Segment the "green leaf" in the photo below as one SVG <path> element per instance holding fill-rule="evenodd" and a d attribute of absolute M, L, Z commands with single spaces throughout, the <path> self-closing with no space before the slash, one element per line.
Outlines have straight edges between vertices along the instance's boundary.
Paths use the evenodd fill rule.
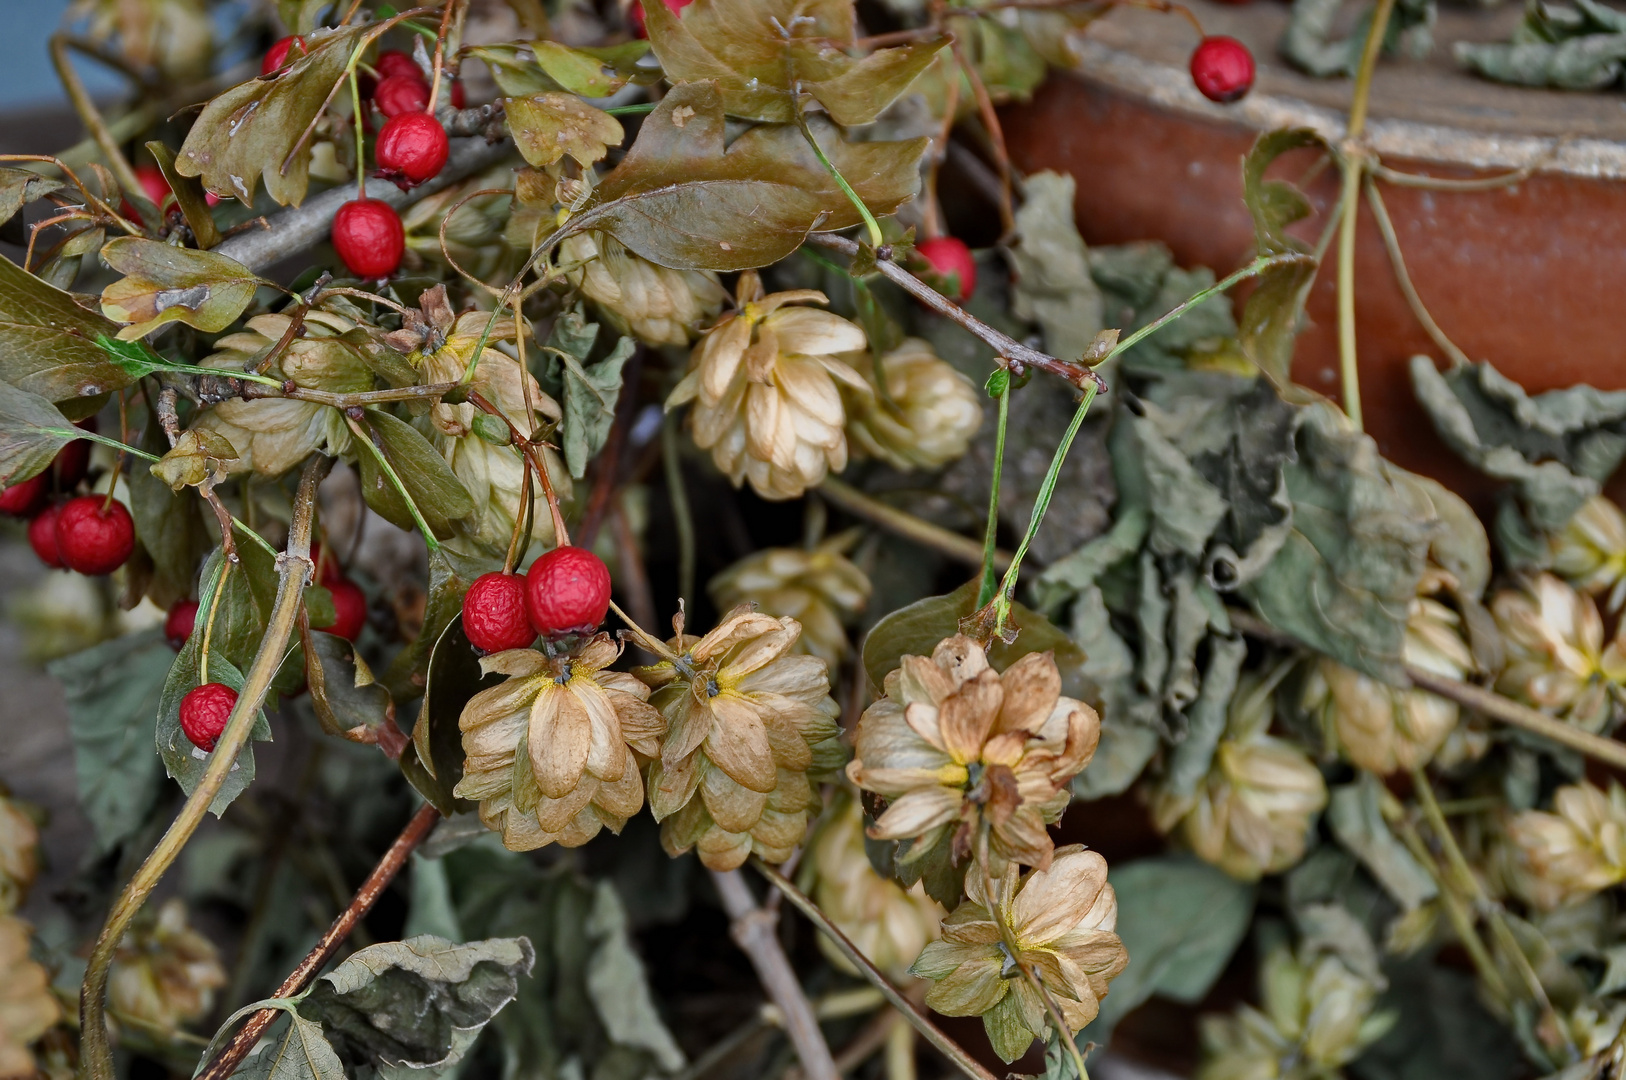
<path fill-rule="evenodd" d="M 106 853 L 143 827 L 157 802 L 163 774 L 152 744 L 162 690 L 174 656 L 158 628 L 120 637 L 50 663 L 47 671 L 62 684 L 73 742 L 79 805 L 95 831 L 97 851 Z"/>
<path fill-rule="evenodd" d="M 253 1056 L 249 1057 L 232 1075 L 234 1080 L 345 1080 L 346 1074 L 339 1058 L 325 1036 L 321 1024 L 304 1018 L 291 1008 L 285 1008 L 286 1022 L 279 1020 L 277 1029 Z"/>
<path fill-rule="evenodd" d="M 205 189 L 252 205 L 258 183 L 263 179 L 268 195 L 281 206 L 302 202 L 308 187 L 312 139 L 306 138 L 296 154 L 295 147 L 320 112 L 345 71 L 353 51 L 389 29 L 387 22 L 351 26 L 306 36 L 307 51 L 279 73 L 250 80 L 228 90 L 209 101 L 193 123 L 175 161 L 180 175 L 200 177 Z"/>
<path fill-rule="evenodd" d="M 1404 910 L 1411 911 L 1438 894 L 1438 887 L 1427 871 L 1392 833 L 1382 813 L 1380 783 L 1372 774 L 1363 772 L 1357 782 L 1333 788 L 1325 819 L 1341 844 L 1360 859 L 1367 869 Z"/>
<path fill-rule="evenodd" d="M 843 51 L 854 44 L 855 8 L 843 0 L 814 0 L 810 4 L 785 0 L 697 0 L 679 12 L 645 9 L 650 42 L 667 78 L 678 85 L 714 80 L 729 115 L 769 123 L 792 123 L 797 119 L 798 93 L 817 101 L 838 125 L 855 126 L 873 122 L 922 73 L 949 40 L 945 35 L 856 58 Z"/>
<path fill-rule="evenodd" d="M 398 653 L 387 670 L 384 682 L 396 702 L 410 701 L 424 693 L 431 656 L 447 629 L 460 614 L 463 598 L 470 584 L 481 574 L 500 569 L 500 560 L 464 555 L 442 548 L 429 552 L 428 578 L 429 585 L 424 624 L 417 638 Z"/>
<path fill-rule="evenodd" d="M 516 97 L 557 90 L 591 99 L 610 96 L 629 82 L 643 84 L 656 74 L 652 69 L 640 67 L 638 61 L 650 50 L 648 41 L 637 40 L 601 47 L 572 47 L 553 40 L 539 39 L 531 42 L 484 45 L 468 49 L 470 55 L 487 63 L 502 94 Z"/>
<path fill-rule="evenodd" d="M 1105 326 L 1103 293 L 1091 275 L 1089 253 L 1074 221 L 1075 180 L 1070 176 L 1048 171 L 1029 176 L 1023 186 L 1023 204 L 1016 214 L 1017 243 L 1009 250 L 1013 266 L 1012 309 L 1020 317 L 1040 324 L 1047 351 L 1064 360 L 1082 359 L 1097 333 Z"/>
<path fill-rule="evenodd" d="M 584 168 L 588 168 L 605 157 L 609 147 L 620 146 L 626 134 L 617 119 L 586 103 L 572 93 L 543 92 L 524 97 L 508 98 L 505 103 L 508 124 L 516 146 L 528 163 L 539 168 L 551 166 L 567 155 Z"/>
<path fill-rule="evenodd" d="M 452 522 L 474 512 L 473 498 L 428 439 L 409 424 L 382 410 L 368 409 L 361 422 L 370 433 L 373 444 L 391 466 L 436 537 L 444 539 L 453 535 Z M 405 499 L 372 453 L 360 448 L 356 451 L 364 498 L 370 507 L 392 523 L 410 532 L 418 528 Z"/>
<path fill-rule="evenodd" d="M 93 397 L 128 386 L 134 380 L 97 345 L 98 338 L 114 336 L 118 326 L 75 302 L 71 295 L 28 273 L 7 259 L 0 258 L 0 380 L 54 402 L 81 397 Z"/>
<path fill-rule="evenodd" d="M 592 228 L 609 232 L 633 251 L 657 263 L 679 269 L 740 270 L 772 264 L 795 250 L 813 228 L 833 231 L 860 224 L 859 215 L 794 125 L 766 125 L 752 128 L 726 146 L 722 95 L 714 83 L 700 82 L 675 87 L 642 123 L 638 138 L 617 167 L 597 186 L 589 203 L 555 238 Z M 812 117 L 812 129 L 832 161 L 874 214 L 889 214 L 916 192 L 919 162 L 927 141 L 850 143 L 820 117 Z"/>
<path fill-rule="evenodd" d="M 383 943 L 359 950 L 319 980 L 297 1009 L 303 1018 L 318 1021 L 343 1060 L 353 1065 L 375 1064 L 383 1076 L 400 1076 L 425 1070 L 449 1068 L 460 1060 L 482 1028 L 517 995 L 520 978 L 531 973 L 536 953 L 526 938 L 501 938 L 458 944 L 428 934 L 404 941 Z"/>
<path fill-rule="evenodd" d="M 123 236 L 103 244 L 101 256 L 105 264 L 125 276 L 103 288 L 101 312 L 109 318 L 126 324 L 118 333 L 118 338 L 127 341 L 143 337 L 170 322 L 178 321 L 210 333 L 226 330 L 242 313 L 253 299 L 257 288 L 265 282 L 235 260 L 212 252 L 189 249 L 138 237 Z"/>
<path fill-rule="evenodd" d="M 1240 882 L 1187 854 L 1141 858 L 1112 868 L 1108 877 L 1118 899 L 1117 933 L 1130 954 L 1129 966 L 1113 980 L 1110 993 L 1102 999 L 1100 1015 L 1076 1037 L 1081 1047 L 1091 1040 L 1104 1045 L 1118 1021 L 1155 993 L 1191 1005 L 1202 999 L 1224 968 L 1249 927 L 1255 899 L 1254 886 Z"/>
<path fill-rule="evenodd" d="M 461 618 L 454 618 L 442 631 L 430 657 L 422 705 L 412 732 L 412 746 L 402 758 L 402 767 L 414 787 L 448 817 L 457 810 L 458 799 L 452 794 L 462 775 L 464 759 L 459 721 L 463 708 L 476 692 L 502 683 L 500 673 L 483 674 L 477 656 L 462 629 Z"/>
<path fill-rule="evenodd" d="M 1573 90 L 1599 90 L 1617 83 L 1626 67 L 1626 33 L 1617 32 L 1573 38 L 1560 42 L 1486 43 L 1456 42 L 1453 49 L 1456 60 L 1474 72 L 1492 80 L 1515 85 Z"/>
<path fill-rule="evenodd" d="M 234 539 L 239 561 L 226 577 L 220 601 L 215 607 L 214 625 L 210 637 L 210 670 L 216 655 L 224 656 L 233 665 L 243 669 L 250 665 L 265 634 L 277 592 L 278 580 L 274 557 L 259 544 L 249 540 L 242 529 L 234 529 Z M 219 580 L 221 553 L 218 548 L 211 553 L 198 577 L 200 583 L 199 610 L 192 641 L 201 643 Z"/>
<path fill-rule="evenodd" d="M 62 447 L 78 438 L 80 434 L 56 406 L 40 396 L 0 382 L 0 486 L 7 486 L 33 477 L 48 467 Z"/>
<path fill-rule="evenodd" d="M 162 687 L 155 736 L 159 754 L 169 775 L 177 781 L 188 796 L 195 790 L 207 769 L 212 753 L 205 753 L 189 741 L 179 725 L 179 708 L 184 695 L 201 684 L 198 662 L 202 636 L 200 627 L 205 607 L 200 609 L 200 626 L 176 657 Z M 271 730 L 262 710 L 255 718 L 250 740 L 243 747 L 236 762 L 209 808 L 218 818 L 254 779 L 255 765 L 252 741 L 271 741 Z M 240 692 L 244 676 L 224 655 L 215 655 L 212 648 L 208 666 L 208 681 L 222 683 Z"/>
<path fill-rule="evenodd" d="M 579 306 L 561 315 L 554 323 L 547 345 L 552 351 L 549 358 L 559 366 L 563 392 L 562 450 L 571 475 L 578 480 L 584 476 L 587 464 L 607 443 L 622 385 L 622 369 L 637 347 L 632 337 L 620 337 L 607 356 L 590 364 L 587 359 L 598 339 L 599 324 L 587 323 Z"/>
<path fill-rule="evenodd" d="M 375 681 L 371 671 L 357 653 L 351 642 L 330 633 L 311 631 L 309 656 L 318 662 L 307 666 L 312 705 L 324 732 L 358 742 L 389 745 L 403 738 L 394 729 L 395 706 L 387 690 Z"/>
<path fill-rule="evenodd" d="M 586 972 L 586 990 L 611 1040 L 620 1045 L 647 1051 L 665 1073 L 675 1073 L 685 1065 L 684 1055 L 657 1012 L 642 959 L 638 956 L 629 934 L 625 909 L 611 884 L 600 880 L 594 887 L 593 907 L 585 929 L 597 944 Z"/>
<path fill-rule="evenodd" d="M 147 593 L 158 606 L 166 609 L 177 600 L 190 597 L 196 586 L 198 566 L 212 546 L 211 536 L 202 514 L 204 503 L 192 491 L 173 492 L 168 485 L 138 464 L 124 478 L 130 489 L 130 506 L 138 539 L 153 562 L 153 576 L 147 586 Z M 155 416 L 149 420 L 141 441 L 142 449 L 163 454 L 168 443 Z"/>
<path fill-rule="evenodd" d="M 161 171 L 193 235 L 199 249 L 206 250 L 215 247 L 222 238 L 216 225 L 202 185 L 195 177 L 184 176 L 175 170 L 175 154 L 164 142 L 150 141 L 144 144 Z"/>
<path fill-rule="evenodd" d="M 31 171 L 7 166 L 0 168 L 0 225 L 7 223 L 27 204 L 63 188 L 63 183 Z"/>
<path fill-rule="evenodd" d="M 1285 232 L 1287 225 L 1309 216 L 1310 206 L 1305 196 L 1287 181 L 1265 179 L 1265 171 L 1282 154 L 1302 148 L 1327 148 L 1324 138 L 1312 130 L 1300 128 L 1267 132 L 1258 138 L 1243 163 L 1244 201 L 1254 221 L 1257 255 L 1299 254 L 1300 258 L 1277 264 L 1260 275 L 1244 307 L 1237 336 L 1244 353 L 1285 396 L 1293 385 L 1290 373 L 1294 345 L 1303 321 L 1304 306 L 1318 267 L 1306 244 Z M 1299 391 L 1296 400 L 1306 396 Z"/>

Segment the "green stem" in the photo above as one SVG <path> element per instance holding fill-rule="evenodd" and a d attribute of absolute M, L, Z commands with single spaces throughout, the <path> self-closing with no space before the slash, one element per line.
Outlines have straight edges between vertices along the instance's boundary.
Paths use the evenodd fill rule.
<path fill-rule="evenodd" d="M 818 159 L 859 214 L 867 228 L 871 247 L 878 248 L 885 242 L 878 222 L 862 199 L 822 149 L 808 124 L 799 100 L 795 108 L 796 120 L 799 128 Z"/>
<path fill-rule="evenodd" d="M 1354 262 L 1356 241 L 1357 197 L 1360 188 L 1363 167 L 1359 155 L 1350 155 L 1342 163 L 1343 188 L 1340 200 L 1340 225 L 1337 270 L 1337 313 L 1341 384 L 1346 415 L 1357 430 L 1363 430 L 1363 422 L 1356 343 L 1354 296 Z"/>
<path fill-rule="evenodd" d="M 115 438 L 75 427 L 70 429 L 48 429 L 51 433 L 67 435 L 92 441 L 150 462 L 157 462 L 161 460 L 159 456 L 130 446 Z"/>
<path fill-rule="evenodd" d="M 439 551 L 440 545 L 393 466 L 372 440 L 369 434 L 356 419 L 346 416 L 346 421 L 356 439 L 360 441 L 372 455 L 402 498 L 431 552 Z"/>
<path fill-rule="evenodd" d="M 682 474 L 677 433 L 677 414 L 668 412 L 662 427 L 662 456 L 667 488 L 676 526 L 678 545 L 680 598 L 693 602 L 695 597 L 696 540 L 692 514 Z"/>
<path fill-rule="evenodd" d="M 994 598 L 997 580 L 995 558 L 998 524 L 998 513 L 1011 390 L 1009 370 L 1002 369 L 989 378 L 990 384 L 999 380 L 997 423 L 987 523 L 985 532 L 980 589 L 976 607 L 981 608 Z"/>
<path fill-rule="evenodd" d="M 287 554 L 280 559 L 278 589 L 268 626 L 229 719 L 202 778 L 159 843 L 131 879 L 114 906 L 89 958 L 80 996 L 81 1062 L 79 1076 L 84 1080 L 114 1080 L 114 1066 L 106 1027 L 105 1000 L 112 959 L 131 921 L 201 823 L 245 747 L 272 680 L 281 663 L 301 605 L 306 578 L 312 573 L 309 540 L 317 486 L 327 467 L 325 459 L 313 458 L 306 466 L 299 485 Z"/>
<path fill-rule="evenodd" d="M 218 572 L 212 585 L 210 603 L 198 656 L 199 685 L 208 684 L 208 659 L 212 641 L 212 631 L 215 624 L 217 612 L 229 572 L 234 564 L 231 558 L 226 558 L 227 552 L 223 549 Z"/>
<path fill-rule="evenodd" d="M 657 103 L 642 103 L 615 107 L 602 110 L 609 115 L 614 116 L 647 114 L 656 108 Z"/>
<path fill-rule="evenodd" d="M 354 64 L 351 64 L 348 74 L 353 111 L 353 122 L 355 138 L 356 164 L 356 174 L 359 199 L 366 199 L 365 184 L 366 175 L 365 162 L 365 143 L 362 119 L 362 112 L 359 91 L 359 82 Z"/>

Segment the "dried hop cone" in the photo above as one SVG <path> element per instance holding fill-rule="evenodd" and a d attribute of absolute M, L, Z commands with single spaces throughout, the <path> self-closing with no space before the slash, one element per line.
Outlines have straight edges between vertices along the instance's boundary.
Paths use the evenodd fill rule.
<path fill-rule="evenodd" d="M 32 1077 L 37 1065 L 28 1046 L 61 1019 L 61 1009 L 50 989 L 50 976 L 44 967 L 30 957 L 30 925 L 13 915 L 0 913 L 0 1077 Z"/>
<path fill-rule="evenodd" d="M 737 487 L 748 479 L 757 494 L 770 499 L 795 498 L 847 464 L 846 413 L 838 382 L 863 395 L 870 388 L 854 368 L 838 357 L 865 348 L 864 330 L 837 315 L 794 304 L 828 302 L 823 292 L 800 290 L 765 295 L 754 270 L 741 275 L 737 290 L 738 308 L 708 330 L 692 351 L 688 372 L 666 401 L 668 409 L 692 402 L 691 429 L 697 446 L 711 451 L 716 464 Z"/>
<path fill-rule="evenodd" d="M 742 559 L 712 579 L 708 589 L 719 610 L 728 610 L 744 603 L 753 603 L 766 615 L 795 618 L 803 628 L 796 647 L 825 661 L 833 669 L 848 655 L 851 646 L 843 625 L 865 607 L 873 588 L 867 576 L 845 556 L 859 533 L 851 531 L 829 538 L 811 550 L 792 548 L 768 548 Z"/>
<path fill-rule="evenodd" d="M 567 280 L 602 311 L 614 327 L 652 346 L 686 346 L 697 336 L 702 326 L 716 317 L 727 295 L 713 272 L 665 268 L 627 250 L 621 243 L 605 233 L 586 231 L 570 236 L 561 243 L 557 263 L 566 270 Z"/>
<path fill-rule="evenodd" d="M 931 657 L 905 656 L 885 681 L 884 696 L 865 711 L 858 725 L 854 759 L 847 772 L 855 784 L 890 801 L 869 834 L 875 839 L 915 839 L 917 850 L 924 852 L 952 833 L 955 856 L 969 855 L 983 826 L 989 829 L 989 852 L 993 859 L 1043 867 L 1050 865 L 1053 843 L 1044 827 L 1058 819 L 1069 801 L 1068 781 L 1090 762 L 1100 737 L 1099 716 L 1087 704 L 1061 695 L 1061 676 L 1051 653 L 1032 653 L 1015 662 L 1001 675 L 990 667 L 982 646 L 959 634 L 938 644 Z"/>
<path fill-rule="evenodd" d="M 1562 532 L 1550 538 L 1549 547 L 1553 570 L 1576 587 L 1594 596 L 1607 597 L 1605 604 L 1609 611 L 1618 610 L 1626 598 L 1626 517 L 1614 503 L 1601 495 L 1588 499 Z"/>
<path fill-rule="evenodd" d="M 206 1015 L 212 1007 L 214 991 L 226 985 L 226 974 L 213 943 L 189 926 L 187 910 L 182 900 L 170 899 L 159 910 L 156 919 L 128 931 L 115 954 L 109 981 L 109 1006 L 114 1012 L 161 1031 L 171 1032 Z"/>
<path fill-rule="evenodd" d="M 1552 812 L 1529 810 L 1514 815 L 1507 826 L 1509 836 L 1518 849 L 1522 871 L 1509 874 L 1512 883 L 1535 906 L 1549 910 L 1589 896 L 1626 880 L 1626 790 L 1614 782 L 1607 793 L 1586 781 L 1559 788 L 1554 795 Z"/>
<path fill-rule="evenodd" d="M 770 617 L 742 606 L 731 611 L 717 628 L 701 638 L 683 635 L 680 617 L 665 661 L 634 673 L 654 690 L 650 699 L 667 721 L 667 735 L 646 776 L 651 812 L 662 825 L 662 845 L 674 856 L 695 847 L 708 869 L 736 869 L 754 852 L 768 862 L 784 862 L 804 838 L 808 814 L 819 802 L 808 773 L 838 769 L 843 755 L 827 669 L 818 658 L 793 652 L 801 628 L 795 619 Z"/>
<path fill-rule="evenodd" d="M 499 833 L 510 850 L 530 850 L 552 843 L 571 848 L 587 842 L 607 826 L 616 834 L 643 805 L 643 788 L 636 754 L 655 757 L 666 723 L 648 702 L 649 689 L 631 674 L 608 670 L 620 651 L 608 634 L 599 633 L 573 654 L 549 655 L 530 649 L 506 650 L 481 659 L 482 670 L 509 676 L 501 685 L 479 692 L 466 704 L 459 720 L 466 761 L 456 795 L 479 802 L 482 822 Z"/>
<path fill-rule="evenodd" d="M 943 923 L 941 939 L 927 946 L 912 968 L 914 974 L 933 981 L 925 1003 L 944 1015 L 980 1015 L 994 1049 L 1007 1063 L 1021 1056 L 1050 1026 L 1045 1000 L 1022 971 L 1035 977 L 1074 1034 L 1096 1017 L 1110 980 L 1125 969 L 1129 954 L 1115 931 L 1117 906 L 1114 890 L 1107 882 L 1107 864 L 1099 854 L 1076 845 L 1057 850 L 1047 870 L 1032 870 L 1019 878 L 1014 868 L 991 882 L 995 897 L 991 904 L 983 875 L 974 870 L 965 877 L 966 898 Z"/>
<path fill-rule="evenodd" d="M 1178 826 L 1196 854 L 1240 880 L 1251 880 L 1292 867 L 1303 857 L 1315 816 L 1326 806 L 1328 794 L 1321 772 L 1298 745 L 1267 734 L 1274 711 L 1273 686 L 1251 674 L 1244 678 L 1231 702 L 1226 731 L 1216 748 L 1208 771 L 1189 794 L 1164 790 L 1154 799 L 1154 820 L 1164 833 Z"/>
<path fill-rule="evenodd" d="M 981 400 L 971 381 L 935 354 L 929 344 L 921 339 L 909 338 L 894 350 L 874 360 L 876 383 L 884 379 L 884 393 L 863 396 L 853 407 L 847 430 L 855 450 L 902 470 L 938 468 L 964 455 L 983 420 Z"/>
<path fill-rule="evenodd" d="M 865 851 L 862 809 L 855 798 L 843 796 L 841 804 L 819 827 L 810 844 L 802 873 L 812 879 L 811 896 L 866 958 L 896 982 L 907 980 L 910 966 L 928 943 L 937 939 L 944 910 L 926 894 L 920 881 L 907 889 L 894 880 L 876 873 Z M 858 970 L 821 934 L 820 947 L 835 966 L 855 976 Z"/>
<path fill-rule="evenodd" d="M 1605 626 L 1594 601 L 1551 574 L 1543 573 L 1519 588 L 1503 590 L 1492 599 L 1490 609 L 1507 645 L 1509 661 L 1497 678 L 1497 690 L 1595 734 L 1607 729 L 1616 715 L 1614 699 L 1626 677 L 1626 644 L 1618 634 L 1606 643 Z"/>
<path fill-rule="evenodd" d="M 1395 1014 L 1373 1012 L 1381 986 L 1347 967 L 1335 954 L 1307 952 L 1297 956 L 1283 943 L 1266 955 L 1260 975 L 1263 1010 L 1244 1004 L 1231 1015 L 1202 1017 L 1201 1036 L 1205 1057 L 1197 1080 L 1335 1080 L 1343 1075 L 1339 1070 L 1385 1033 L 1395 1020 Z"/>
<path fill-rule="evenodd" d="M 1424 690 L 1394 688 L 1324 656 L 1315 663 L 1305 684 L 1304 706 L 1320 715 L 1330 740 L 1352 763 L 1381 775 L 1419 767 L 1429 762 L 1456 728 L 1460 712 L 1456 704 Z M 1460 616 L 1436 600 L 1421 595 L 1411 602 L 1401 658 L 1408 664 L 1445 677 L 1461 680 L 1475 669 L 1472 654 L 1462 634 Z"/>
<path fill-rule="evenodd" d="M 13 912 L 22 904 L 38 873 L 38 828 L 34 820 L 17 802 L 6 795 L 4 786 L 0 784 L 0 914 Z"/>

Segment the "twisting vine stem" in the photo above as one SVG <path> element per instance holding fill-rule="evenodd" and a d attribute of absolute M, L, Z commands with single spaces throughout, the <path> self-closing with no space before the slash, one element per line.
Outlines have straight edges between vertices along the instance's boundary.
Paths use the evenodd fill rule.
<path fill-rule="evenodd" d="M 988 386 L 998 399 L 997 424 L 993 457 L 988 514 L 985 532 L 982 562 L 981 582 L 977 604 L 979 608 L 985 605 L 993 598 L 997 581 L 995 566 L 998 524 L 998 514 L 1003 464 L 1012 387 L 1009 370 L 1001 369 L 989 377 Z"/>

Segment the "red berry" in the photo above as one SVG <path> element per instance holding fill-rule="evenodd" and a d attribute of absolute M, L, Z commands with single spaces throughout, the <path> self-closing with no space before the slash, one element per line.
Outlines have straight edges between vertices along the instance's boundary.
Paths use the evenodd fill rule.
<path fill-rule="evenodd" d="M 463 601 L 462 620 L 465 633 L 475 647 L 487 653 L 528 647 L 537 635 L 530 623 L 526 608 L 526 578 L 522 575 L 493 572 L 482 575 L 472 583 Z"/>
<path fill-rule="evenodd" d="M 526 606 L 531 623 L 538 633 L 549 636 L 592 631 L 602 622 L 607 612 L 611 593 L 610 575 L 604 563 L 592 552 L 580 547 L 564 546 L 545 553 L 533 563 L 526 576 Z"/>
<path fill-rule="evenodd" d="M 41 473 L 33 477 L 9 486 L 0 492 L 0 513 L 17 517 L 32 517 L 44 502 L 47 491 L 49 478 L 48 473 Z"/>
<path fill-rule="evenodd" d="M 393 75 L 381 81 L 372 96 L 373 103 L 387 118 L 410 113 L 422 113 L 427 107 L 429 96 L 429 86 L 415 73 L 411 75 Z"/>
<path fill-rule="evenodd" d="M 134 168 L 134 172 L 145 194 L 157 206 L 162 207 L 166 197 L 173 192 L 163 173 L 156 165 L 141 165 Z"/>
<path fill-rule="evenodd" d="M 976 266 L 970 250 L 962 240 L 951 236 L 944 236 L 924 240 L 915 247 L 916 255 L 926 262 L 932 273 L 943 279 L 948 289 L 953 290 L 948 295 L 962 303 L 970 298 L 974 290 L 976 278 Z"/>
<path fill-rule="evenodd" d="M 410 77 L 422 80 L 422 72 L 416 62 L 405 52 L 398 50 L 386 50 L 381 52 L 374 66 L 383 81 L 393 77 Z"/>
<path fill-rule="evenodd" d="M 61 569 L 64 565 L 58 547 L 56 533 L 56 523 L 59 510 L 58 506 L 49 506 L 30 521 L 27 530 L 29 543 L 37 556 L 48 567 Z"/>
<path fill-rule="evenodd" d="M 389 204 L 377 199 L 359 199 L 345 203 L 335 216 L 332 228 L 332 241 L 338 255 L 352 273 L 361 278 L 383 278 L 391 274 L 398 268 L 404 249 L 404 229 L 397 213 Z"/>
<path fill-rule="evenodd" d="M 55 531 L 57 547 L 63 564 L 69 569 L 88 575 L 106 575 L 124 564 L 134 550 L 135 536 L 132 517 L 123 503 L 95 494 L 74 498 L 63 504 L 57 514 Z"/>
<path fill-rule="evenodd" d="M 224 730 L 239 696 L 237 691 L 221 683 L 210 682 L 194 688 L 183 697 L 179 710 L 179 722 L 183 732 L 190 741 L 201 750 L 212 751 Z"/>
<path fill-rule="evenodd" d="M 375 154 L 381 173 L 404 188 L 414 186 L 435 176 L 445 164 L 449 151 L 448 137 L 439 122 L 424 111 L 395 116 L 385 124 L 376 142 Z"/>
<path fill-rule="evenodd" d="M 647 38 L 646 17 L 642 4 L 642 0 L 634 0 L 627 11 L 628 20 L 632 26 L 635 36 L 642 38 Z M 663 0 L 668 10 L 676 15 L 693 0 Z"/>
<path fill-rule="evenodd" d="M 290 53 L 296 46 L 300 55 L 292 58 L 296 61 L 308 52 L 303 39 L 298 36 L 290 36 L 279 40 L 270 47 L 262 61 L 262 75 L 268 75 L 285 67 L 290 61 Z"/>
<path fill-rule="evenodd" d="M 1191 56 L 1190 73 L 1197 88 L 1206 98 L 1219 103 L 1231 103 L 1243 97 L 1252 86 L 1255 76 L 1255 62 L 1247 47 L 1236 39 L 1226 36 L 1211 36 L 1203 39 Z"/>
<path fill-rule="evenodd" d="M 359 587 L 349 580 L 340 577 L 324 583 L 331 595 L 336 619 L 330 624 L 316 628 L 353 642 L 359 635 L 367 622 L 367 601 L 365 595 Z"/>
<path fill-rule="evenodd" d="M 462 109 L 466 106 L 466 95 L 462 80 L 454 78 L 451 82 L 451 86 L 449 98 L 453 108 Z"/>
<path fill-rule="evenodd" d="M 86 475 L 88 471 L 91 446 L 89 440 L 77 439 L 65 445 L 58 453 L 50 471 L 54 473 L 58 490 L 65 492 L 71 492 Z"/>
<path fill-rule="evenodd" d="M 163 626 L 165 638 L 173 649 L 180 650 L 192 634 L 199 608 L 199 602 L 188 599 L 178 601 L 169 609 Z"/>

